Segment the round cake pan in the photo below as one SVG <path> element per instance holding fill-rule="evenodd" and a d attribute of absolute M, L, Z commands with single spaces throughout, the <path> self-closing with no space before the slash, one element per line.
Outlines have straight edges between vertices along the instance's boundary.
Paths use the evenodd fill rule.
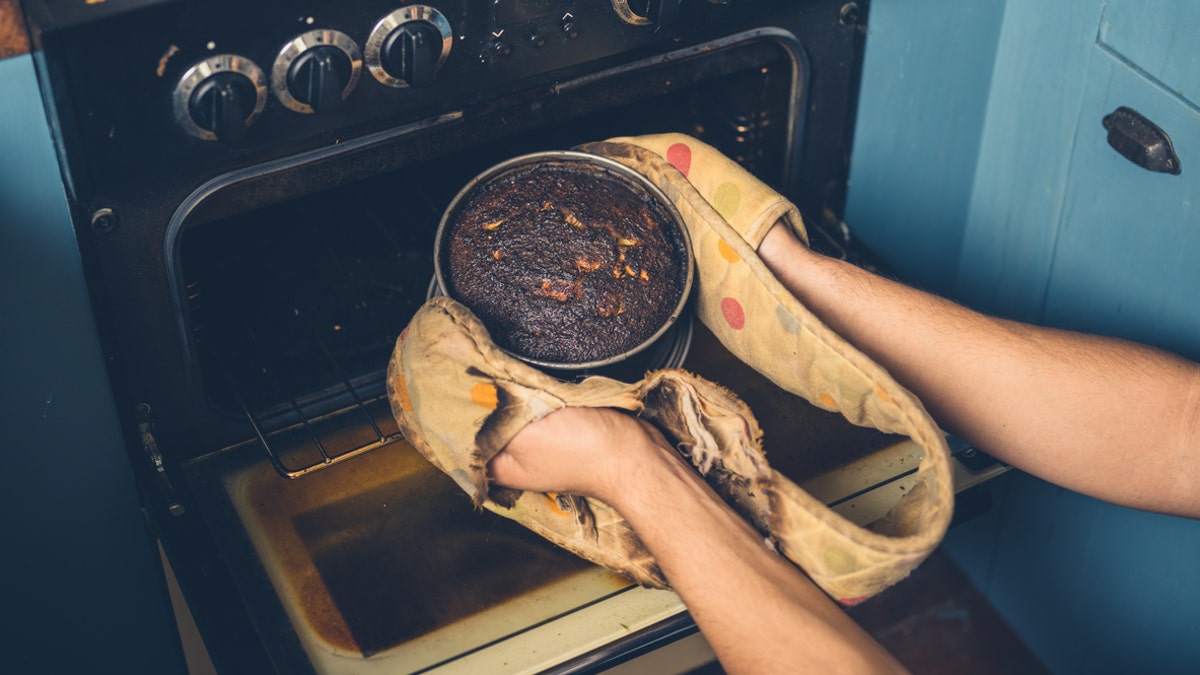
<path fill-rule="evenodd" d="M 639 353 L 631 353 L 624 360 L 599 367 L 573 368 L 570 375 L 581 379 L 590 375 L 603 375 L 622 380 L 641 377 L 642 373 L 656 370 L 682 367 L 689 353 L 693 339 L 695 319 L 694 312 L 687 310 L 660 337 L 644 350 Z M 430 278 L 426 295 L 426 300 L 445 295 L 434 276 Z"/>
<path fill-rule="evenodd" d="M 639 173 L 620 163 L 605 157 L 577 151 L 545 151 L 516 157 L 495 165 L 481 173 L 465 185 L 451 201 L 441 218 L 436 235 L 434 249 L 435 279 L 440 294 L 452 297 L 445 273 L 444 255 L 448 249 L 447 237 L 461 206 L 477 187 L 499 178 L 508 172 L 534 164 L 569 164 L 576 168 L 582 166 L 622 178 L 644 192 L 659 203 L 678 232 L 680 241 L 685 249 L 686 274 L 678 302 L 664 321 L 646 340 L 628 350 L 602 359 L 585 362 L 555 362 L 541 360 L 508 350 L 504 350 L 516 358 L 542 368 L 573 371 L 592 370 L 622 362 L 650 347 L 662 338 L 686 311 L 694 278 L 694 256 L 689 232 L 676 207 L 657 186 Z"/>

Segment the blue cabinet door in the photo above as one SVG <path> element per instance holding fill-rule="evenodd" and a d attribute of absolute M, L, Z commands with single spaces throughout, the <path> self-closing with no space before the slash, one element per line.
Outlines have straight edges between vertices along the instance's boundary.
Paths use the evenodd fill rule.
<path fill-rule="evenodd" d="M 1052 266 L 1046 288 L 1043 317 L 1046 323 L 1092 332 L 1112 334 L 1160 346 L 1200 360 L 1200 200 L 1200 111 L 1187 97 L 1188 88 L 1195 88 L 1196 72 L 1180 70 L 1176 65 L 1200 59 L 1200 44 L 1195 33 L 1177 29 L 1200 21 L 1200 7 L 1180 7 L 1173 22 L 1163 23 L 1161 15 L 1128 15 L 1131 5 L 1165 5 L 1122 1 L 1107 6 L 1089 70 L 1070 160 Z M 1107 143 L 1102 118 L 1120 106 L 1129 106 L 1168 133 L 1183 167 L 1180 176 L 1146 170 L 1123 157 Z M 1156 39 L 1146 26 L 1137 34 L 1131 27 L 1149 22 L 1160 27 Z M 1165 51 L 1174 58 L 1153 57 Z"/>
<path fill-rule="evenodd" d="M 1145 78 L 1194 107 L 1200 105 L 1200 46 L 1197 41 L 1200 24 L 1200 4 L 1192 0 L 1106 0 L 1096 38 L 1097 46 Z"/>
<path fill-rule="evenodd" d="M 959 298 L 1000 314 L 1153 343 L 1200 360 L 1200 215 L 1194 206 L 1200 194 L 1200 3 L 1190 0 L 1008 0 L 957 280 Z M 966 533 L 951 531 L 947 544 L 1010 623 L 1054 673 L 1195 673 L 1200 662 L 1200 575 L 1200 521 L 1139 512 L 1105 504 L 1013 472 L 995 518 Z M 1134 165 L 1109 146 L 1101 119 L 1121 105 L 1135 109 L 1169 133 L 1182 164 L 1182 175 L 1153 173 Z"/>
<path fill-rule="evenodd" d="M 129 459 L 123 447 L 62 184 L 30 56 L 0 60 L 0 429 L 4 430 L 0 444 L 0 511 L 4 516 L 0 577 L 4 580 L 0 603 L 0 645 L 5 646 L 2 670 L 11 673 L 181 673 L 185 670 L 157 551 L 143 519 Z"/>

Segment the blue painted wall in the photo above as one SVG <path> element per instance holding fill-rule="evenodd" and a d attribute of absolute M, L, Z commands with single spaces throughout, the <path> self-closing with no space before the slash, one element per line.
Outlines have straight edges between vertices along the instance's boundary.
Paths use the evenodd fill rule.
<path fill-rule="evenodd" d="M 952 1 L 874 0 L 846 221 L 906 278 L 983 310 L 1024 320 L 1129 337 L 1200 358 L 1200 315 L 1194 300 L 1200 276 L 1200 211 L 1195 210 L 1200 171 L 1200 3 L 1183 0 L 1005 0 L 975 14 Z M 995 482 L 996 508 L 983 518 L 951 531 L 945 546 L 1049 667 L 1059 673 L 1196 673 L 1200 663 L 1200 522 L 1136 512 L 1077 495 L 1021 473 Z M 1100 119 L 1118 105 L 1132 105 L 1171 134 L 1184 165 L 1183 176 L 1151 174 L 1129 163 L 1107 146 Z M 962 82 L 984 69 L 987 87 L 939 87 L 943 77 Z M 934 181 L 945 188 L 951 199 L 935 202 Z"/>
<path fill-rule="evenodd" d="M 183 662 L 156 550 L 142 518 L 132 475 L 121 440 L 62 186 L 30 56 L 0 60 L 0 315 L 0 465 L 0 509 L 4 521 L 0 560 L 0 640 L 4 672 L 163 673 L 183 672 Z"/>
<path fill-rule="evenodd" d="M 953 287 L 976 163 L 1004 4 L 1004 0 L 934 1 L 875 0 L 872 5 L 845 221 L 862 241 L 887 259 L 905 280 L 938 292 Z"/>

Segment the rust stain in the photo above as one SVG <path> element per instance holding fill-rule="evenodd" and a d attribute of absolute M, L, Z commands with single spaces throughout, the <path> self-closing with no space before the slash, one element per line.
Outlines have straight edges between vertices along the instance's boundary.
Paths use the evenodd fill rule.
<path fill-rule="evenodd" d="M 0 0 L 0 58 L 6 58 L 24 54 L 30 52 L 30 44 L 23 17 L 18 0 Z"/>
<path fill-rule="evenodd" d="M 180 49 L 176 44 L 171 44 L 160 58 L 156 70 L 157 77 L 163 77 L 167 65 L 169 61 Z"/>

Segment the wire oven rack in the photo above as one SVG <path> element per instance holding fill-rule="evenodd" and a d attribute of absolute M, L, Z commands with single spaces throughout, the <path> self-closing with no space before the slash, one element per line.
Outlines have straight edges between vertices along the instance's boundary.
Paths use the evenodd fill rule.
<path fill-rule="evenodd" d="M 407 195 L 410 208 L 402 215 L 372 202 L 373 191 L 362 187 L 333 200 L 302 201 L 225 225 L 238 239 L 216 232 L 198 235 L 194 245 L 195 275 L 188 288 L 193 331 L 210 399 L 221 409 L 245 419 L 276 470 L 286 478 L 298 478 L 397 441 L 401 437 L 386 397 L 383 372 L 396 337 L 426 297 L 432 266 L 430 254 L 439 206 L 427 193 Z M 256 234 L 247 238 L 248 222 Z"/>
<path fill-rule="evenodd" d="M 256 437 L 278 474 L 290 479 L 298 478 L 389 444 L 402 437 L 391 416 L 386 394 L 377 393 L 378 386 L 370 384 L 356 386 L 327 348 L 325 352 L 331 366 L 339 373 L 338 391 L 330 400 L 349 400 L 349 404 L 322 412 L 288 393 L 284 409 L 268 416 L 253 411 L 235 385 L 230 389 L 241 411 L 253 429 Z"/>

